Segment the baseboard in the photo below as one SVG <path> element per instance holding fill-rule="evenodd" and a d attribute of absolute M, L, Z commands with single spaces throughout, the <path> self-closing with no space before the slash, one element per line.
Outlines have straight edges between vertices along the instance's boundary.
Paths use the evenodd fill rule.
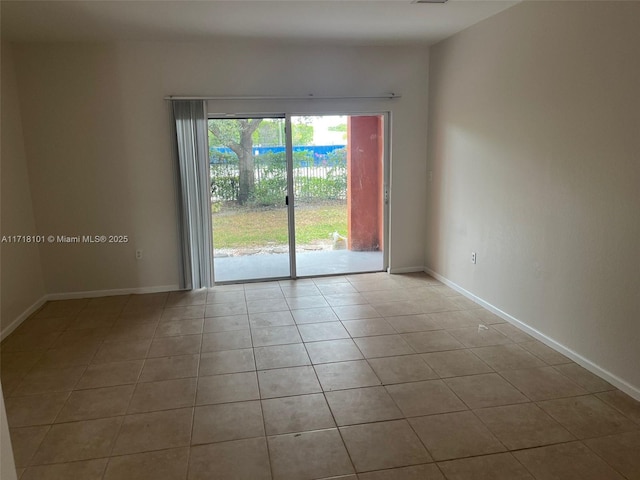
<path fill-rule="evenodd" d="M 528 325 L 477 296 L 434 271 L 425 267 L 424 271 L 447 286 L 455 290 L 467 298 L 502 318 L 506 321 L 522 330 L 543 343 L 566 356 L 586 369 L 605 380 L 620 390 L 637 400 L 640 401 L 640 389 L 622 379 L 550 337 Z"/>
<path fill-rule="evenodd" d="M 388 272 L 388 273 L 393 274 L 412 273 L 421 272 L 425 272 L 425 267 L 421 266 L 416 266 L 412 267 L 405 267 L 393 268 L 389 267 Z"/>
<path fill-rule="evenodd" d="M 2 341 L 10 334 L 14 331 L 31 315 L 39 309 L 45 304 L 48 296 L 44 295 L 29 307 L 16 318 L 5 328 L 0 331 L 0 341 Z"/>
<path fill-rule="evenodd" d="M 166 286 L 161 286 L 121 289 L 87 291 L 47 294 L 43 296 L 11 322 L 8 326 L 0 331 L 0 341 L 4 340 L 7 336 L 17 329 L 26 319 L 44 305 L 48 301 L 111 296 L 120 295 L 158 293 L 179 290 L 179 285 L 168 285 Z"/>
<path fill-rule="evenodd" d="M 90 298 L 110 296 L 134 294 L 139 294 L 158 293 L 179 290 L 179 285 L 174 285 L 147 287 L 119 289 L 86 291 L 75 292 L 55 293 L 46 295 L 46 301 L 86 298 Z"/>

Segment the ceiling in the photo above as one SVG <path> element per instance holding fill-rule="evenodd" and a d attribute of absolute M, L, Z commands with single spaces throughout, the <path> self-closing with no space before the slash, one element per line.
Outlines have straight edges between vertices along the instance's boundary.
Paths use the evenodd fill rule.
<path fill-rule="evenodd" d="M 306 0 L 271 1 L 218 0 L 104 1 L 99 0 L 59 1 L 1 0 L 1 14 L 2 38 L 6 40 L 33 42 L 134 40 L 139 41 L 189 41 L 224 38 L 237 39 L 263 39 L 292 42 L 392 45 L 414 43 L 433 44 L 515 4 L 520 0 L 450 0 L 445 4 L 414 4 L 409 0 L 355 1 L 333 0 L 324 1 Z"/>

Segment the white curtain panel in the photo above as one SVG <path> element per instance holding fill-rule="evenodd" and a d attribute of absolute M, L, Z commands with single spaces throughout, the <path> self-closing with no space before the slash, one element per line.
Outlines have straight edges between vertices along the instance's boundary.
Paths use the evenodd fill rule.
<path fill-rule="evenodd" d="M 212 286 L 213 282 L 211 209 L 210 202 L 210 181 L 207 130 L 206 102 L 202 100 L 172 100 L 172 111 L 175 122 L 178 173 L 177 178 L 179 225 L 181 248 L 181 273 L 180 286 L 184 289 L 195 289 Z"/>

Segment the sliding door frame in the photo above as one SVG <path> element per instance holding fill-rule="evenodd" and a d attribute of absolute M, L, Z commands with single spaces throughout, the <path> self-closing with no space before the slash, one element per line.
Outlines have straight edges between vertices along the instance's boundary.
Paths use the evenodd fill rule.
<path fill-rule="evenodd" d="M 389 255 L 391 239 L 389 206 L 391 193 L 390 188 L 391 176 L 391 131 L 391 111 L 360 111 L 351 113 L 338 109 L 324 110 L 320 109 L 321 113 L 309 112 L 298 113 L 294 112 L 288 113 L 277 112 L 271 113 L 241 113 L 207 114 L 207 120 L 270 118 L 277 119 L 285 119 L 285 141 L 287 184 L 287 195 L 286 202 L 288 217 L 288 234 L 290 277 L 278 277 L 247 279 L 241 281 L 247 283 L 302 278 L 297 276 L 296 259 L 295 214 L 295 204 L 296 200 L 294 191 L 293 162 L 292 117 L 305 116 L 382 116 L 384 125 L 383 152 L 383 190 L 382 194 L 383 210 L 383 260 L 382 269 L 373 271 L 388 271 L 389 263 Z M 214 284 L 238 283 L 234 281 L 225 281 L 219 282 L 215 280 L 215 265 L 214 254 L 211 258 Z M 313 275 L 313 277 L 332 276 L 337 275 L 332 273 L 324 275 Z M 213 237 L 215 232 L 211 232 L 212 236 L 212 248 L 215 252 L 215 247 Z M 357 273 L 370 273 L 368 272 L 353 272 Z"/>

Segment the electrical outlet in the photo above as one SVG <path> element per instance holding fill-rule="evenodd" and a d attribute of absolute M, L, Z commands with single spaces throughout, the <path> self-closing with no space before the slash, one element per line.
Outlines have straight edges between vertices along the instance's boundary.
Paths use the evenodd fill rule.
<path fill-rule="evenodd" d="M 138 260 L 142 259 L 143 255 L 143 251 L 141 249 L 137 249 L 135 253 L 135 258 Z"/>
<path fill-rule="evenodd" d="M 475 264 L 477 263 L 477 259 L 476 252 L 471 252 L 471 261 L 474 265 Z"/>

